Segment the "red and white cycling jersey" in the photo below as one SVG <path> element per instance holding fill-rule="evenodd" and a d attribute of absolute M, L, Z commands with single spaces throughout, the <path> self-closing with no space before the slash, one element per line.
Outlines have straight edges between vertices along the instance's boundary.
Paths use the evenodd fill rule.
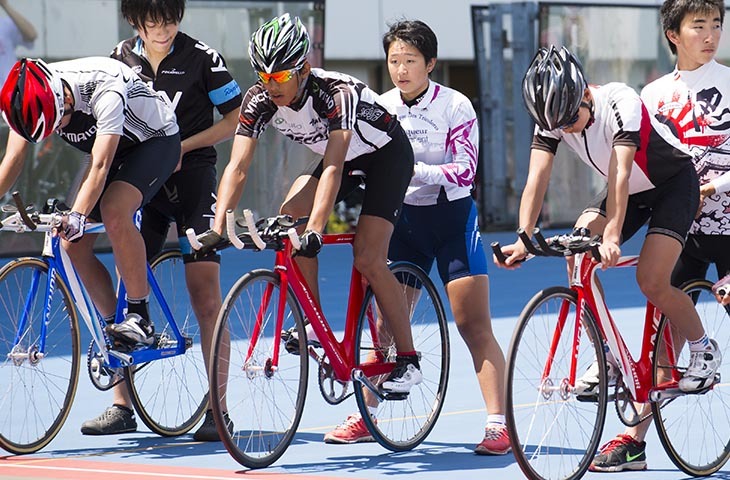
<path fill-rule="evenodd" d="M 434 205 L 440 202 L 457 200 L 469 196 L 477 167 L 479 138 L 478 125 L 475 111 L 469 99 L 459 92 L 431 81 L 427 90 L 418 103 L 410 107 L 404 104 L 399 89 L 395 88 L 381 95 L 382 102 L 398 119 L 408 136 L 413 148 L 415 158 L 414 175 L 408 188 L 404 202 L 411 205 Z"/>
<path fill-rule="evenodd" d="M 346 157 L 346 161 L 377 150 L 391 141 L 390 133 L 399 125 L 397 121 L 378 101 L 378 95 L 363 83 L 355 78 L 341 73 L 313 68 L 304 86 L 302 95 L 296 104 L 280 108 L 273 103 L 263 85 L 258 83 L 249 88 L 244 96 L 240 111 L 239 122 L 236 134 L 258 138 L 269 124 L 286 136 L 298 143 L 305 145 L 317 154 L 324 155 L 330 131 L 350 129 L 353 133 Z"/>
<path fill-rule="evenodd" d="M 668 142 L 674 143 L 691 155 L 700 180 L 700 185 L 711 181 L 718 193 L 706 198 L 700 215 L 694 222 L 690 230 L 690 234 L 719 235 L 730 235 L 730 69 L 712 60 L 694 71 L 681 71 L 676 69 L 644 87 L 641 96 L 652 117 L 652 122 L 657 132 Z"/>
<path fill-rule="evenodd" d="M 121 135 L 119 151 L 140 143 L 152 137 L 161 137 L 175 135 L 179 131 L 173 110 L 125 64 L 113 59 L 104 57 L 90 57 L 48 64 L 70 87 L 74 100 L 74 114 L 68 126 L 58 130 L 59 135 L 70 144 L 88 153 L 96 135 L 105 134 Z"/>
<path fill-rule="evenodd" d="M 589 86 L 594 104 L 594 122 L 580 133 L 567 133 L 560 129 L 547 131 L 536 128 L 532 147 L 556 153 L 559 140 L 565 141 L 580 159 L 602 176 L 607 177 L 608 169 L 614 145 L 625 145 L 637 147 L 629 180 L 629 193 L 632 194 L 652 189 L 678 173 L 685 165 L 691 161 L 689 155 L 673 146 L 656 133 L 649 118 L 649 114 L 640 97 L 632 88 L 622 83 L 611 83 L 601 86 Z"/>

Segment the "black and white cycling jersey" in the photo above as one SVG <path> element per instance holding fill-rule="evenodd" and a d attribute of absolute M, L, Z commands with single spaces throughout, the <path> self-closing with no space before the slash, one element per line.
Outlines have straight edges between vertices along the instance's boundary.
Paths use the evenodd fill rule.
<path fill-rule="evenodd" d="M 667 142 L 671 142 L 691 155 L 702 185 L 711 181 L 717 193 L 707 198 L 699 216 L 692 225 L 690 233 L 706 235 L 730 235 L 730 69 L 714 60 L 692 71 L 681 71 L 677 69 L 647 85 L 642 91 L 641 96 L 651 115 L 652 122 L 656 130 Z"/>
<path fill-rule="evenodd" d="M 414 151 L 415 160 L 414 175 L 409 186 L 404 202 L 411 205 L 434 205 L 444 200 L 453 201 L 469 196 L 477 168 L 479 136 L 476 114 L 468 98 L 459 92 L 430 80 L 428 89 L 417 104 L 409 108 L 401 98 L 399 89 L 395 88 L 385 93 L 381 97 L 383 104 L 396 115 L 408 136 Z"/>
<path fill-rule="evenodd" d="M 275 105 L 261 83 L 254 84 L 245 94 L 241 107 L 237 134 L 255 138 L 259 137 L 268 125 L 272 125 L 275 129 L 296 142 L 305 145 L 317 154 L 324 155 L 330 131 L 350 129 L 353 134 L 345 160 L 348 161 L 365 154 L 374 152 L 390 142 L 392 132 L 399 123 L 378 101 L 378 95 L 356 78 L 340 73 L 313 68 L 305 84 L 301 98 L 293 105 L 281 107 Z"/>
<path fill-rule="evenodd" d="M 240 88 L 227 69 L 225 60 L 216 50 L 182 32 L 178 32 L 169 54 L 160 62 L 156 75 L 144 52 L 143 41 L 137 36 L 120 42 L 111 54 L 112 57 L 125 63 L 167 101 L 175 111 L 181 135 L 183 140 L 209 128 L 214 124 L 214 108 L 222 115 L 238 109 L 241 105 L 242 97 Z M 216 152 L 213 146 L 209 146 L 185 153 L 183 160 L 182 169 L 191 168 L 205 164 L 216 165 Z"/>
<path fill-rule="evenodd" d="M 629 181 L 629 193 L 632 194 L 652 189 L 675 175 L 691 161 L 690 156 L 667 141 L 655 131 L 647 109 L 643 104 L 638 94 L 630 87 L 621 83 L 611 83 L 600 86 L 589 86 L 593 99 L 594 122 L 580 133 L 567 133 L 560 129 L 549 131 L 542 130 L 536 127 L 532 147 L 556 153 L 558 142 L 563 141 L 578 155 L 580 159 L 603 177 L 607 177 L 610 159 L 615 145 L 625 145 L 637 147 Z"/>
<path fill-rule="evenodd" d="M 118 152 L 122 152 L 128 148 L 154 137 L 164 137 L 174 135 L 179 131 L 173 109 L 127 66 L 120 62 L 106 57 L 89 57 L 73 60 L 53 63 L 49 66 L 54 69 L 71 90 L 74 100 L 74 113 L 68 126 L 58 130 L 59 135 L 68 143 L 88 153 L 96 134 L 113 134 L 121 136 Z"/>

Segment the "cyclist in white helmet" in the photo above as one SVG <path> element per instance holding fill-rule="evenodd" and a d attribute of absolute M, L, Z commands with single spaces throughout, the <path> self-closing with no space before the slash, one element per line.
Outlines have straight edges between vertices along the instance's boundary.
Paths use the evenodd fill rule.
<path fill-rule="evenodd" d="M 310 216 L 301 238 L 302 248 L 297 253 L 297 260 L 308 284 L 317 295 L 317 255 L 322 245 L 322 234 L 335 202 L 360 186 L 361 179 L 348 173 L 358 170 L 366 173 L 366 188 L 354 246 L 354 264 L 368 281 L 386 317 L 395 340 L 397 352 L 396 367 L 380 387 L 389 392 L 406 393 L 422 380 L 417 353 L 414 349 L 406 305 L 395 278 L 386 265 L 388 244 L 400 212 L 404 196 L 413 172 L 413 152 L 407 137 L 397 120 L 379 103 L 377 94 L 360 81 L 347 75 L 311 67 L 307 59 L 310 46 L 309 36 L 300 19 L 284 14 L 262 25 L 251 37 L 249 48 L 251 64 L 260 79 L 244 95 L 230 160 L 220 181 L 216 216 L 213 231 L 200 236 L 205 245 L 224 233 L 226 209 L 235 209 L 242 192 L 258 138 L 268 125 L 324 157 L 308 167 L 294 182 L 281 208 L 281 212 L 295 217 Z"/>
<path fill-rule="evenodd" d="M 691 299 L 669 283 L 671 274 L 699 204 L 699 184 L 689 155 L 674 147 L 655 131 L 646 108 L 634 90 L 620 82 L 598 86 L 588 85 L 579 62 L 566 48 L 539 49 L 523 80 L 523 100 L 536 125 L 531 152 L 529 171 L 519 210 L 519 226 L 527 232 L 533 232 L 548 184 L 554 155 L 560 142 L 566 142 L 579 157 L 607 180 L 607 187 L 578 219 L 575 226 L 603 236 L 600 252 L 604 268 L 615 265 L 621 253 L 620 246 L 648 221 L 649 225 L 637 268 L 637 281 L 644 295 L 673 321 L 680 333 L 690 340 L 690 364 L 679 383 L 679 388 L 686 392 L 701 391 L 711 386 L 721 361 L 721 354 L 716 342 L 708 338 Z M 603 447 L 591 466 L 593 470 L 625 469 L 638 470 L 647 468 L 643 442 L 622 442 L 632 460 L 616 466 L 611 453 L 615 446 L 613 441 Z M 598 388 L 598 372 L 595 363 L 576 383 L 574 392 L 589 395 Z M 503 248 L 507 268 L 514 268 L 526 254 L 526 246 L 520 240 Z M 615 360 L 609 354 L 609 384 L 616 382 Z"/>

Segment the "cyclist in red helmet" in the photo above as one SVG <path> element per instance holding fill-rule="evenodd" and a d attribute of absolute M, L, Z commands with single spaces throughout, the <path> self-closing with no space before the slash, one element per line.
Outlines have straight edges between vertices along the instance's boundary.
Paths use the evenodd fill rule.
<path fill-rule="evenodd" d="M 104 222 L 118 269 L 127 289 L 128 313 L 124 322 L 107 326 L 107 330 L 124 348 L 132 348 L 137 344 L 152 344 L 155 329 L 149 319 L 147 300 L 149 294 L 144 242 L 133 222 L 134 213 L 150 200 L 173 171 L 180 157 L 180 140 L 174 111 L 127 66 L 110 58 L 92 57 L 48 64 L 39 59 L 22 59 L 14 65 L 0 93 L 0 111 L 11 128 L 0 168 L 0 194 L 6 194 L 22 170 L 29 144 L 41 142 L 55 131 L 66 142 L 90 155 L 90 162 L 70 211 L 64 214 L 59 230 L 65 248 L 99 311 L 110 324 L 114 320 L 116 297 L 110 274 L 94 254 L 93 247 L 97 234 L 84 235 L 87 217 Z"/>

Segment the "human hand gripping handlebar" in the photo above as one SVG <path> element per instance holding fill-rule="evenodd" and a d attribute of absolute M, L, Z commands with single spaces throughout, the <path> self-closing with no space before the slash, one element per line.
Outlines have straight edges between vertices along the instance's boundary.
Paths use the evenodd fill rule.
<path fill-rule="evenodd" d="M 295 227 L 306 223 L 307 217 L 298 218 L 295 222 L 289 215 L 282 215 L 265 218 L 255 221 L 253 213 L 247 209 L 243 212 L 242 222 L 236 219 L 232 210 L 226 211 L 226 231 L 228 238 L 224 238 L 212 231 L 196 234 L 193 229 L 186 230 L 186 236 L 194 251 L 194 256 L 201 256 L 233 246 L 238 249 L 253 249 L 261 251 L 267 249 L 279 250 L 283 248 L 282 238 L 288 238 L 294 250 L 302 248 Z M 236 224 L 247 229 L 241 233 L 236 232 Z"/>
<path fill-rule="evenodd" d="M 723 297 L 730 294 L 730 274 L 728 274 L 713 285 L 712 290 L 714 294 Z"/>
<path fill-rule="evenodd" d="M 601 261 L 599 249 L 601 242 L 600 236 L 589 237 L 589 232 L 586 232 L 556 235 L 546 239 L 542 234 L 539 228 L 533 229 L 533 236 L 535 242 L 528 236 L 524 229 L 521 228 L 516 231 L 530 255 L 518 261 L 524 261 L 535 256 L 550 256 L 565 257 L 574 255 L 579 253 L 590 252 L 593 257 L 597 262 Z M 492 242 L 491 247 L 497 260 L 503 264 L 506 262 L 506 257 L 502 251 L 499 242 Z"/>

